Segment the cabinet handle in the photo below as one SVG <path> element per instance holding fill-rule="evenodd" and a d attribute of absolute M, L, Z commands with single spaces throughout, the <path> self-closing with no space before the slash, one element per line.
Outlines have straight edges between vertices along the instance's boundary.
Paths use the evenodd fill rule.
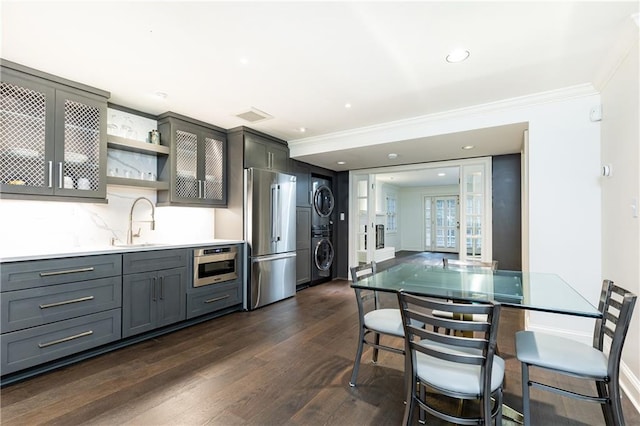
<path fill-rule="evenodd" d="M 155 277 L 153 277 L 152 292 L 152 301 L 156 301 L 157 300 L 156 293 L 156 286 L 157 278 Z"/>
<path fill-rule="evenodd" d="M 313 190 L 309 191 L 309 205 L 313 205 L 313 191 L 311 191 Z"/>
<path fill-rule="evenodd" d="M 205 304 L 211 303 L 228 298 L 231 296 L 227 294 L 227 295 L 215 298 L 209 299 L 204 301 Z"/>
<path fill-rule="evenodd" d="M 87 296 L 85 297 L 81 297 L 81 298 L 58 302 L 46 304 L 41 304 L 39 305 L 40 309 L 44 309 L 54 307 L 70 304 L 75 303 L 92 300 L 94 299 L 94 296 Z"/>
<path fill-rule="evenodd" d="M 58 166 L 59 171 L 58 175 L 59 179 L 59 188 L 62 189 L 63 187 L 63 163 L 61 162 L 59 162 L 59 168 Z"/>
<path fill-rule="evenodd" d="M 53 161 L 48 161 L 48 187 L 51 188 L 53 187 Z"/>
<path fill-rule="evenodd" d="M 94 331 L 90 330 L 78 334 L 60 339 L 53 341 L 45 343 L 38 343 L 38 347 L 40 348 L 44 348 L 69 341 L 82 337 L 92 335 Z"/>
<path fill-rule="evenodd" d="M 94 271 L 95 267 L 87 267 L 85 268 L 71 269 L 67 270 L 55 271 L 47 272 L 43 272 L 39 273 L 40 277 L 45 277 L 59 275 L 84 272 L 89 272 Z"/>
<path fill-rule="evenodd" d="M 162 275 L 159 279 L 160 283 L 160 300 L 164 300 L 164 280 Z"/>

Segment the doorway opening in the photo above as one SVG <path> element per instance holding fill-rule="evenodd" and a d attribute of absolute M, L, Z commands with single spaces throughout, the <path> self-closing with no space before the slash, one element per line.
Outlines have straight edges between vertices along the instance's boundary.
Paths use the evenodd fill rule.
<path fill-rule="evenodd" d="M 350 213 L 349 265 L 355 265 L 362 262 L 383 261 L 394 258 L 397 251 L 438 252 L 457 255 L 460 260 L 471 258 L 480 260 L 491 259 L 492 230 L 491 225 L 491 157 L 476 158 L 354 171 L 350 172 Z M 376 242 L 382 239 L 385 243 L 383 248 Z M 380 237 L 381 228 L 385 233 Z"/>

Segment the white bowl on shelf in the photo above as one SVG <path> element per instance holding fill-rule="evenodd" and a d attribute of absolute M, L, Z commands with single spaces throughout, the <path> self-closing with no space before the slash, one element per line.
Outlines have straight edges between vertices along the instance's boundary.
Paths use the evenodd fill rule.
<path fill-rule="evenodd" d="M 35 150 L 36 149 L 22 148 L 16 147 L 14 148 L 9 148 L 6 152 L 11 155 L 18 157 L 27 158 L 34 158 L 39 156 L 40 155 L 39 151 Z"/>
<path fill-rule="evenodd" d="M 66 151 L 65 154 L 65 162 L 70 163 L 83 163 L 87 161 L 89 157 L 85 155 L 80 153 Z"/>

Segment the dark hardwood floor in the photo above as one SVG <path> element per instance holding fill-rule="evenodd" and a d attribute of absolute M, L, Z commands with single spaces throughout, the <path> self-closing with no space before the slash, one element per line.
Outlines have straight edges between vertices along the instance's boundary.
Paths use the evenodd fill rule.
<path fill-rule="evenodd" d="M 401 423 L 404 408 L 402 360 L 398 355 L 382 352 L 378 364 L 372 365 L 370 350 L 364 355 L 356 388 L 348 386 L 357 340 L 357 316 L 354 294 L 347 281 L 336 280 L 298 292 L 297 296 L 252 312 L 239 312 L 107 354 L 3 388 L 1 392 L 1 425 L 121 425 L 396 425 Z M 603 423 L 599 405 L 569 400 L 534 390 L 532 408 L 535 425 L 599 425 Z M 513 355 L 513 333 L 522 327 L 522 311 L 503 309 L 500 332 L 500 348 L 507 362 L 507 383 L 505 402 L 516 409 L 521 410 L 520 367 Z M 640 416 L 625 398 L 624 409 L 628 425 L 640 425 Z M 428 424 L 444 424 L 430 419 Z M 578 384 L 578 391 L 586 386 Z"/>

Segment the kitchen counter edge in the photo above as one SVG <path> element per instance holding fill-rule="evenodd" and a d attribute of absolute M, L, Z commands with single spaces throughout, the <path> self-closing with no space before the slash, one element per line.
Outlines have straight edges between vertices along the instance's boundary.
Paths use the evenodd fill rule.
<path fill-rule="evenodd" d="M 135 252 L 164 250 L 184 248 L 193 248 L 233 244 L 244 244 L 245 240 L 231 240 L 214 239 L 202 241 L 185 243 L 165 244 L 155 244 L 143 246 L 109 246 L 90 248 L 92 247 L 81 247 L 70 249 L 61 249 L 60 251 L 34 254 L 23 254 L 4 256 L 0 256 L 0 263 L 7 263 L 36 260 L 73 257 L 109 254 L 119 254 Z"/>

